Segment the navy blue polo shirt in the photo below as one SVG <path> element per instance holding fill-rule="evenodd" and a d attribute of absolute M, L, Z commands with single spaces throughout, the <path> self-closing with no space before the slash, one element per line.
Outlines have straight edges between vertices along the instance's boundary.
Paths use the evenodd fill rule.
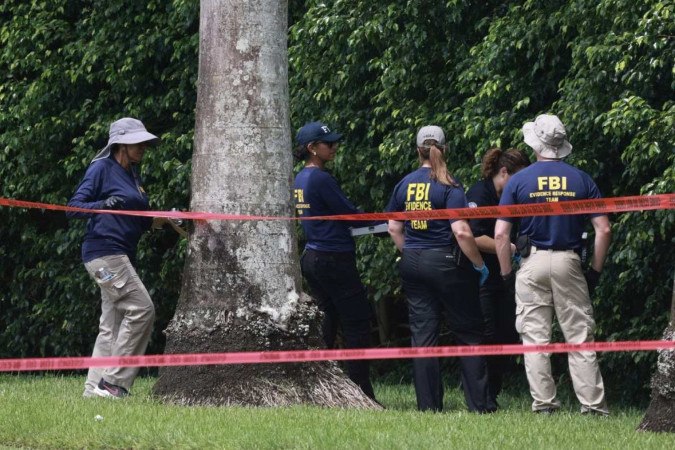
<path fill-rule="evenodd" d="M 569 201 L 600 198 L 601 194 L 595 183 L 588 174 L 562 161 L 539 161 L 518 172 L 511 177 L 506 186 L 500 200 L 500 205 L 509 205 Z M 569 249 L 580 249 L 582 245 L 582 235 L 588 215 L 562 215 L 558 216 L 521 217 L 519 235 L 529 235 L 532 245 L 537 247 L 562 250 Z M 518 218 L 499 218 L 514 223 Z M 604 214 L 594 214 L 589 217 L 601 216 Z"/>
<path fill-rule="evenodd" d="M 386 208 L 386 212 L 414 211 L 459 208 L 467 208 L 467 201 L 462 187 L 449 186 L 430 179 L 431 169 L 427 167 L 422 167 L 403 178 L 396 186 Z M 454 245 L 455 241 L 451 228 L 452 220 L 411 220 L 405 222 L 405 233 L 404 248 L 415 249 L 423 249 L 444 247 Z"/>
<path fill-rule="evenodd" d="M 149 204 L 148 197 L 141 186 L 141 182 L 133 169 L 127 171 L 112 157 L 93 162 L 88 168 L 74 195 L 68 203 L 69 206 L 87 209 L 101 209 L 104 201 L 112 195 L 123 198 L 123 203 L 120 209 L 131 210 L 149 210 Z M 82 258 L 85 263 L 100 257 L 114 255 L 127 255 L 131 261 L 135 261 L 138 241 L 143 233 L 149 229 L 152 223 L 152 218 L 110 214 L 91 214 L 75 212 L 67 212 L 68 218 L 88 218 L 87 229 L 82 247 Z"/>
<path fill-rule="evenodd" d="M 306 217 L 343 214 L 359 214 L 364 212 L 354 206 L 340 188 L 335 178 L 323 170 L 317 167 L 305 167 L 296 176 L 293 189 L 293 193 L 297 215 L 301 218 Z M 335 252 L 352 252 L 356 249 L 350 231 L 350 227 L 369 226 L 373 223 L 369 221 L 308 220 L 300 220 L 307 240 L 306 248 L 320 251 Z"/>

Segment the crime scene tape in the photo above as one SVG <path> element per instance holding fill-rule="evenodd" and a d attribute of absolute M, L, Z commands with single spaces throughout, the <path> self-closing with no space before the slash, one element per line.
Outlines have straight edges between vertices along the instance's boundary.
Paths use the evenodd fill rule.
<path fill-rule="evenodd" d="M 0 372 L 47 370 L 72 370 L 93 367 L 110 367 L 171 366 L 301 362 L 335 360 L 421 358 L 428 357 L 453 357 L 487 355 L 508 355 L 528 353 L 560 353 L 574 351 L 598 351 L 602 352 L 623 351 L 674 350 L 675 341 L 625 341 L 621 342 L 600 342 L 577 344 L 519 345 L 500 345 L 371 349 L 316 350 L 157 355 L 133 356 L 0 359 Z M 92 213 L 195 220 L 321 220 L 366 221 L 428 219 L 466 219 L 496 217 L 513 217 L 624 212 L 666 209 L 675 209 L 675 193 L 643 196 L 636 196 L 503 206 L 400 212 L 301 217 L 266 216 L 196 212 L 163 211 L 93 210 L 43 203 L 9 199 L 0 197 L 0 206 Z"/>
<path fill-rule="evenodd" d="M 615 197 L 569 201 L 538 203 L 516 205 L 450 209 L 426 210 L 400 212 L 374 213 L 299 217 L 229 214 L 206 212 L 158 211 L 107 210 L 92 210 L 45 203 L 33 202 L 4 198 L 0 198 L 0 206 L 103 214 L 113 214 L 148 217 L 162 217 L 172 219 L 207 220 L 329 220 L 356 221 L 408 220 L 459 219 L 475 219 L 493 217 L 514 217 L 606 213 L 667 209 L 675 209 L 675 193 L 639 196 Z"/>
<path fill-rule="evenodd" d="M 86 369 L 90 367 L 137 367 L 146 366 L 155 367 L 178 366 L 268 363 L 292 363 L 333 360 L 390 359 L 429 358 L 430 357 L 460 357 L 486 355 L 511 355 L 527 353 L 561 353 L 583 351 L 612 352 L 624 351 L 675 350 L 675 341 L 664 341 L 637 341 L 595 342 L 576 344 L 561 343 L 541 345 L 496 345 L 384 348 L 327 350 L 268 351 L 223 353 L 178 354 L 131 356 L 36 358 L 14 359 L 0 359 L 0 372 Z"/>

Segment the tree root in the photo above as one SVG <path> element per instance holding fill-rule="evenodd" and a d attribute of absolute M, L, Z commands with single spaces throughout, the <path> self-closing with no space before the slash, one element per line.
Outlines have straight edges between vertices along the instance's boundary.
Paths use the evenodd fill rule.
<path fill-rule="evenodd" d="M 238 370 L 234 372 L 225 370 L 221 367 L 210 367 L 206 370 L 187 367 L 177 367 L 170 371 L 171 383 L 165 382 L 168 378 L 161 376 L 154 389 L 154 394 L 165 402 L 189 406 L 226 406 L 283 407 L 297 405 L 310 405 L 334 408 L 382 409 L 382 407 L 364 394 L 359 387 L 349 380 L 334 363 L 320 363 L 294 364 L 292 368 L 285 367 L 280 371 L 278 365 L 266 365 L 265 370 L 254 375 L 248 370 L 261 365 L 243 367 L 243 372 L 250 372 L 246 376 Z M 228 380 L 226 384 L 214 385 L 214 380 Z M 184 386 L 180 380 L 191 380 Z M 229 372 L 227 377 L 223 377 L 223 372 Z"/>

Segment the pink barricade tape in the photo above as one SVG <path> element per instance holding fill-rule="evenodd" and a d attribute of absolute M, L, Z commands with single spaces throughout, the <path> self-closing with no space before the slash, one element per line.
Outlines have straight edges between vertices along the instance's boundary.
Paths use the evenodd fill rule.
<path fill-rule="evenodd" d="M 675 193 L 642 196 L 615 197 L 596 199 L 502 206 L 494 206 L 470 208 L 428 210 L 381 213 L 372 213 L 303 217 L 227 214 L 207 212 L 106 210 L 90 210 L 59 205 L 10 199 L 0 197 L 0 206 L 41 209 L 102 214 L 114 214 L 147 217 L 162 217 L 174 219 L 207 220 L 332 220 L 355 221 L 411 220 L 456 219 L 477 219 L 491 217 L 515 217 L 575 214 L 610 213 L 665 209 L 675 209 Z"/>
<path fill-rule="evenodd" d="M 0 372 L 86 369 L 90 367 L 131 367 L 150 366 L 154 367 L 169 366 L 240 364 L 269 363 L 291 363 L 333 360 L 396 359 L 435 357 L 459 357 L 485 355 L 511 355 L 527 353 L 560 353 L 582 351 L 608 352 L 662 350 L 675 350 L 675 341 L 622 341 L 618 342 L 596 342 L 577 344 L 560 343 L 543 345 L 501 345 L 455 346 L 400 348 L 379 348 L 361 349 L 270 351 L 225 353 L 177 354 L 133 356 L 89 357 L 36 358 L 0 359 Z"/>

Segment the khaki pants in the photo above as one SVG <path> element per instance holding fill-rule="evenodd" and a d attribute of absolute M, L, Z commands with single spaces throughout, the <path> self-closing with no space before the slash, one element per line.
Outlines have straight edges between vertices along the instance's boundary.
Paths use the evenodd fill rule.
<path fill-rule="evenodd" d="M 549 344 L 551 339 L 553 313 L 554 311 L 567 343 L 593 342 L 595 325 L 587 284 L 583 275 L 579 256 L 572 251 L 539 250 L 532 246 L 530 257 L 524 259 L 521 267 L 517 274 L 516 289 L 516 327 L 525 345 Z M 604 387 L 595 352 L 569 352 L 568 357 L 569 369 L 575 393 L 581 405 L 581 412 L 594 411 L 605 414 L 609 413 L 605 402 Z M 550 354 L 544 353 L 526 353 L 524 357 L 526 372 L 533 400 L 532 407 L 534 411 L 549 408 L 558 408 L 560 404 L 556 397 L 556 387 L 551 373 Z"/>
<path fill-rule="evenodd" d="M 151 334 L 155 311 L 151 298 L 126 255 L 115 255 L 95 259 L 85 264 L 86 270 L 100 287 L 102 300 L 99 330 L 92 355 L 94 357 L 144 355 Z M 90 368 L 85 385 L 84 397 L 94 396 L 94 390 L 101 378 L 113 384 L 130 389 L 138 372 L 138 367 L 117 367 L 113 368 Z M 100 280 L 93 275 L 100 267 L 105 267 L 116 276 L 106 282 Z"/>

